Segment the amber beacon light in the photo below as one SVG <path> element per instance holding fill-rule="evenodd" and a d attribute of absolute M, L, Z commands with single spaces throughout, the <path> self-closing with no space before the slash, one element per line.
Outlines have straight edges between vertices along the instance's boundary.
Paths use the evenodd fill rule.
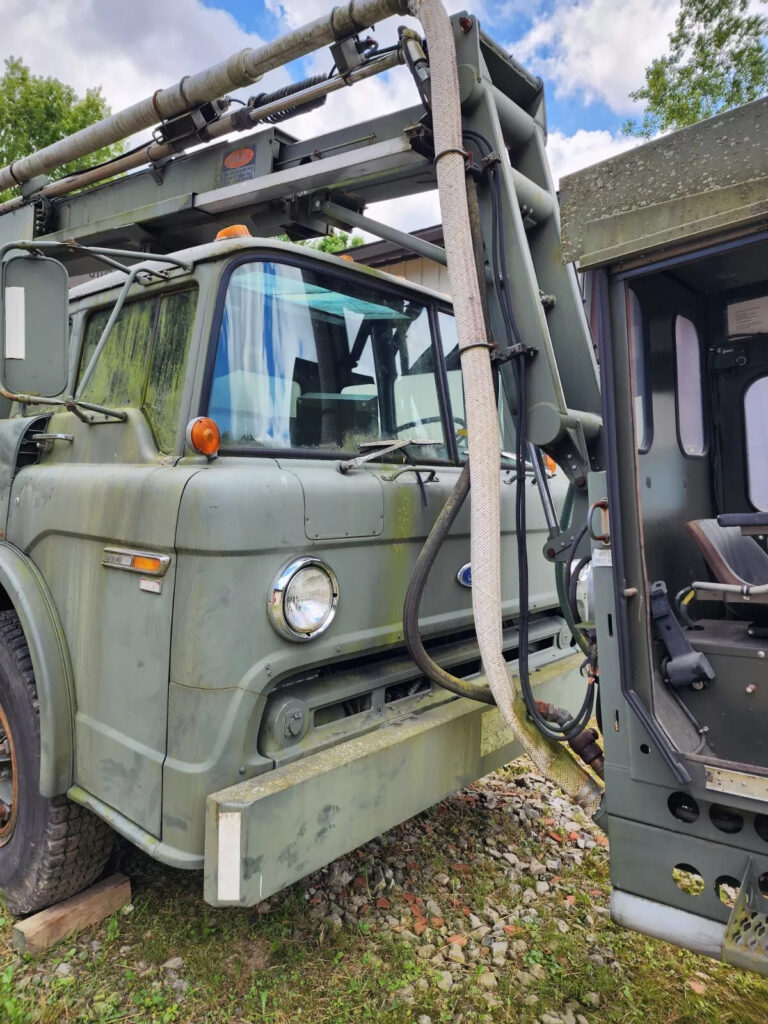
<path fill-rule="evenodd" d="M 246 237 L 250 237 L 251 233 L 245 224 L 235 224 L 221 229 L 216 235 L 214 240 L 219 240 Z"/>
<path fill-rule="evenodd" d="M 220 429 L 213 419 L 206 417 L 197 417 L 188 423 L 186 434 L 187 444 L 197 452 L 212 460 L 217 456 L 220 444 Z"/>

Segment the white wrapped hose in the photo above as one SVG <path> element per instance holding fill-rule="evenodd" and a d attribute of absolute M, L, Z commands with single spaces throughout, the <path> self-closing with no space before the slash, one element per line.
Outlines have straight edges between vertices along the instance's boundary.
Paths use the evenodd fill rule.
<path fill-rule="evenodd" d="M 432 110 L 437 177 L 445 244 L 463 372 L 471 479 L 471 548 L 473 612 L 483 668 L 499 709 L 519 742 L 540 770 L 587 809 L 593 810 L 603 792 L 597 783 L 560 744 L 547 741 L 527 718 L 524 702 L 504 659 L 501 615 L 499 425 L 488 349 L 479 284 L 475 266 L 466 190 L 459 88 L 453 28 L 441 0 L 411 0 L 410 12 L 421 21 L 427 39 L 430 63 Z"/>

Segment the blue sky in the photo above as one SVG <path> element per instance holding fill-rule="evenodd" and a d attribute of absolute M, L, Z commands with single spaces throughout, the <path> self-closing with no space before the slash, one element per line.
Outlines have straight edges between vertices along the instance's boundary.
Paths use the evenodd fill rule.
<path fill-rule="evenodd" d="M 73 85 L 79 92 L 99 83 L 114 111 L 248 46 L 255 46 L 331 11 L 335 0 L 128 0 L 120 4 L 112 0 L 0 0 L 0 59 L 12 54 L 22 57 L 36 74 L 51 74 Z M 643 84 L 643 72 L 650 60 L 664 52 L 678 7 L 678 0 L 480 0 L 448 5 L 449 10 L 465 8 L 479 17 L 484 28 L 530 70 L 545 79 L 549 127 L 549 154 L 555 177 L 610 156 L 631 144 L 620 132 L 623 121 L 637 111 L 628 94 Z M 286 128 L 303 138 L 416 102 L 416 93 L 405 69 L 397 69 L 384 76 L 335 94 L 321 111 L 292 120 Z M 253 91 L 262 91 L 330 66 L 327 50 L 285 70 L 271 73 Z M 419 199 L 411 204 L 401 201 L 394 213 L 400 224 L 413 229 L 437 218 L 437 207 Z M 382 45 L 394 39 L 399 18 L 378 25 L 376 35 Z"/>

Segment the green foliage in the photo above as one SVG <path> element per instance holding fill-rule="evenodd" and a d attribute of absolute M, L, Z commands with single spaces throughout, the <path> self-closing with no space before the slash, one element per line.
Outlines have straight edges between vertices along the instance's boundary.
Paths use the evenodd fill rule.
<path fill-rule="evenodd" d="M 768 52 L 765 41 L 768 24 L 763 16 L 750 12 L 750 0 L 682 0 L 674 32 L 669 36 L 670 48 L 667 54 L 654 60 L 645 71 L 646 85 L 630 94 L 633 99 L 645 101 L 646 107 L 642 121 L 627 120 L 622 129 L 627 134 L 648 138 L 660 132 L 679 129 L 762 96 L 768 91 Z"/>
<path fill-rule="evenodd" d="M 362 236 L 352 234 L 336 229 L 332 229 L 330 234 L 314 239 L 302 241 L 296 243 L 322 252 L 335 253 L 351 248 L 355 248 L 365 244 Z M 277 236 L 280 241 L 290 241 L 288 235 Z"/>
<path fill-rule="evenodd" d="M 99 87 L 88 89 L 83 97 L 78 97 L 74 89 L 55 78 L 33 75 L 20 58 L 11 56 L 5 60 L 5 71 L 0 77 L 0 166 L 6 165 L 81 129 L 112 113 Z M 122 144 L 117 144 L 54 171 L 48 176 L 52 179 L 62 178 L 74 170 L 90 167 L 122 152 Z M 12 189 L 0 193 L 0 201 L 5 201 L 13 195 Z"/>

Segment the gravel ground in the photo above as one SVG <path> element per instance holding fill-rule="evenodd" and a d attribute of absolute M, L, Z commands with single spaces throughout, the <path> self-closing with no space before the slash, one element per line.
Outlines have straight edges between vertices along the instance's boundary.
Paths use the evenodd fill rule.
<path fill-rule="evenodd" d="M 578 908 L 570 887 L 561 883 L 564 870 L 581 864 L 587 850 L 607 860 L 607 839 L 591 820 L 524 761 L 516 762 L 516 774 L 495 773 L 452 799 L 475 811 L 499 812 L 486 818 L 489 827 L 483 837 L 468 830 L 444 850 L 449 863 L 443 871 L 417 861 L 408 853 L 423 844 L 425 832 L 434 832 L 435 825 L 421 815 L 307 878 L 304 893 L 311 919 L 332 930 L 367 923 L 373 940 L 388 932 L 413 945 L 416 956 L 434 966 L 433 984 L 446 993 L 469 980 L 480 988 L 489 1007 L 500 1005 L 495 993 L 502 975 L 510 976 L 525 991 L 523 1002 L 530 1007 L 538 1004 L 537 986 L 546 970 L 530 958 L 525 928 L 543 913 L 553 918 L 560 933 L 581 932 L 595 966 L 617 965 L 610 947 L 600 940 L 599 930 L 608 920 L 608 909 L 596 904 L 589 913 Z M 574 1002 L 561 1011 L 542 1010 L 540 1024 L 587 1024 L 585 1005 Z M 483 895 L 472 902 L 461 883 L 479 869 L 503 899 Z M 509 842 L 509 824 L 524 831 L 541 852 L 528 858 L 517 841 Z M 410 1005 L 417 1001 L 418 987 L 427 988 L 429 981 L 421 980 L 396 992 L 394 998 Z M 586 1007 L 599 1005 L 600 996 L 594 991 L 585 998 Z M 501 814 L 507 827 L 492 827 Z M 429 1018 L 421 1015 L 419 1024 L 428 1024 Z M 269 901 L 260 909 L 270 911 Z"/>
<path fill-rule="evenodd" d="M 360 1024 L 508 1024 L 763 1024 L 768 1018 L 768 981 L 616 928 L 609 919 L 608 840 L 586 815 L 521 759 L 413 818 L 256 907 L 246 910 L 212 910 L 203 903 L 200 876 L 166 868 L 126 847 L 122 867 L 132 879 L 134 903 L 110 919 L 39 957 L 16 957 L 9 948 L 11 918 L 0 920 L 0 1024 L 122 1022 L 126 1024 Z"/>

